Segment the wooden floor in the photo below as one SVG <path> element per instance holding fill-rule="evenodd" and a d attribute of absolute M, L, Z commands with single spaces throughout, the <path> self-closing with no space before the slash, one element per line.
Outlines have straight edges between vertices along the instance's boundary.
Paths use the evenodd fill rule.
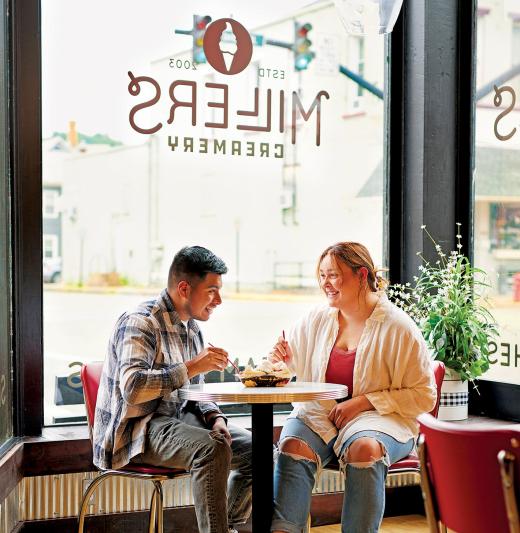
<path fill-rule="evenodd" d="M 380 531 L 382 533 L 403 533 L 407 532 L 412 533 L 428 533 L 428 527 L 425 517 L 418 515 L 405 516 L 393 517 L 384 519 Z M 340 533 L 341 529 L 340 525 L 332 525 L 317 527 L 311 529 L 311 533 Z"/>

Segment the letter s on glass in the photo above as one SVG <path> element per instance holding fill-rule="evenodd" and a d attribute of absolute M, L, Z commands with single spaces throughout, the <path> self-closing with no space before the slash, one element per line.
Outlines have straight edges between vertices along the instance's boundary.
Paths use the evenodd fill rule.
<path fill-rule="evenodd" d="M 155 96 L 151 99 L 135 106 L 131 110 L 129 116 L 130 125 L 136 132 L 144 134 L 154 134 L 162 128 L 162 124 L 160 122 L 151 128 L 142 128 L 137 125 L 135 121 L 135 114 L 140 110 L 154 105 L 159 101 L 161 94 L 161 90 L 159 84 L 153 78 L 146 76 L 135 77 L 130 70 L 128 74 L 131 80 L 128 87 L 129 93 L 134 96 L 138 95 L 141 91 L 140 82 L 147 82 L 153 85 L 156 92 Z"/>
<path fill-rule="evenodd" d="M 501 106 L 502 102 L 502 93 L 507 92 L 511 94 L 512 100 L 510 106 L 505 109 L 505 111 L 501 112 L 496 119 L 494 125 L 494 132 L 496 137 L 501 141 L 506 141 L 513 137 L 516 132 L 516 126 L 508 135 L 501 135 L 498 131 L 498 122 L 513 110 L 515 106 L 516 100 L 516 96 L 514 91 L 512 87 L 508 86 L 504 86 L 500 88 L 494 85 L 495 94 L 494 99 L 494 103 L 495 107 Z"/>
<path fill-rule="evenodd" d="M 82 385 L 80 377 L 80 373 L 79 371 L 71 374 L 67 377 L 67 384 L 72 388 L 81 388 Z M 80 362 L 73 362 L 69 364 L 69 368 L 73 368 L 74 366 L 78 366 L 81 368 L 84 364 Z"/>

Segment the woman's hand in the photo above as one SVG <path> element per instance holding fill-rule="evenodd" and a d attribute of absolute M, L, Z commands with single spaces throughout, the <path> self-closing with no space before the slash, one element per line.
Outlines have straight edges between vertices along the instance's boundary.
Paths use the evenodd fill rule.
<path fill-rule="evenodd" d="M 288 342 L 282 337 L 279 337 L 278 342 L 274 346 L 269 355 L 269 360 L 274 363 L 281 361 L 287 363 L 291 361 L 292 357 L 292 352 Z"/>
<path fill-rule="evenodd" d="M 336 405 L 329 413 L 328 417 L 334 424 L 338 430 L 345 426 L 349 422 L 355 418 L 360 413 L 365 411 L 374 410 L 374 408 L 366 396 L 362 395 L 343 402 Z"/>

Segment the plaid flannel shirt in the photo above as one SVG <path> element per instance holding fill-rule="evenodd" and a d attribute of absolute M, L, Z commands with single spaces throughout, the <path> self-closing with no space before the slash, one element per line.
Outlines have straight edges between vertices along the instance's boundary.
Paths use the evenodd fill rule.
<path fill-rule="evenodd" d="M 93 431 L 93 460 L 95 465 L 103 469 L 124 467 L 134 457 L 144 451 L 148 421 L 156 414 L 177 417 L 180 409 L 190 409 L 204 420 L 206 413 L 220 411 L 215 403 L 191 402 L 180 402 L 177 390 L 188 383 L 187 366 L 183 363 L 199 353 L 204 347 L 202 334 L 196 322 L 190 318 L 187 330 L 176 312 L 166 289 L 157 298 L 143 303 L 133 312 L 125 313 L 118 319 L 110 340 L 101 378 L 96 407 Z M 201 374 L 191 381 L 202 383 L 205 375 Z"/>

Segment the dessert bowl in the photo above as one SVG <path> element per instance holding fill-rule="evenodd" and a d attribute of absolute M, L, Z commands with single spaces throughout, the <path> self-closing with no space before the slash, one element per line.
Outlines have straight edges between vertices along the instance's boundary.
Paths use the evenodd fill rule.
<path fill-rule="evenodd" d="M 247 366 L 238 376 L 242 383 L 247 387 L 281 387 L 287 385 L 290 381 L 292 376 L 284 362 L 273 363 L 265 359 L 261 364 L 255 367 Z"/>

